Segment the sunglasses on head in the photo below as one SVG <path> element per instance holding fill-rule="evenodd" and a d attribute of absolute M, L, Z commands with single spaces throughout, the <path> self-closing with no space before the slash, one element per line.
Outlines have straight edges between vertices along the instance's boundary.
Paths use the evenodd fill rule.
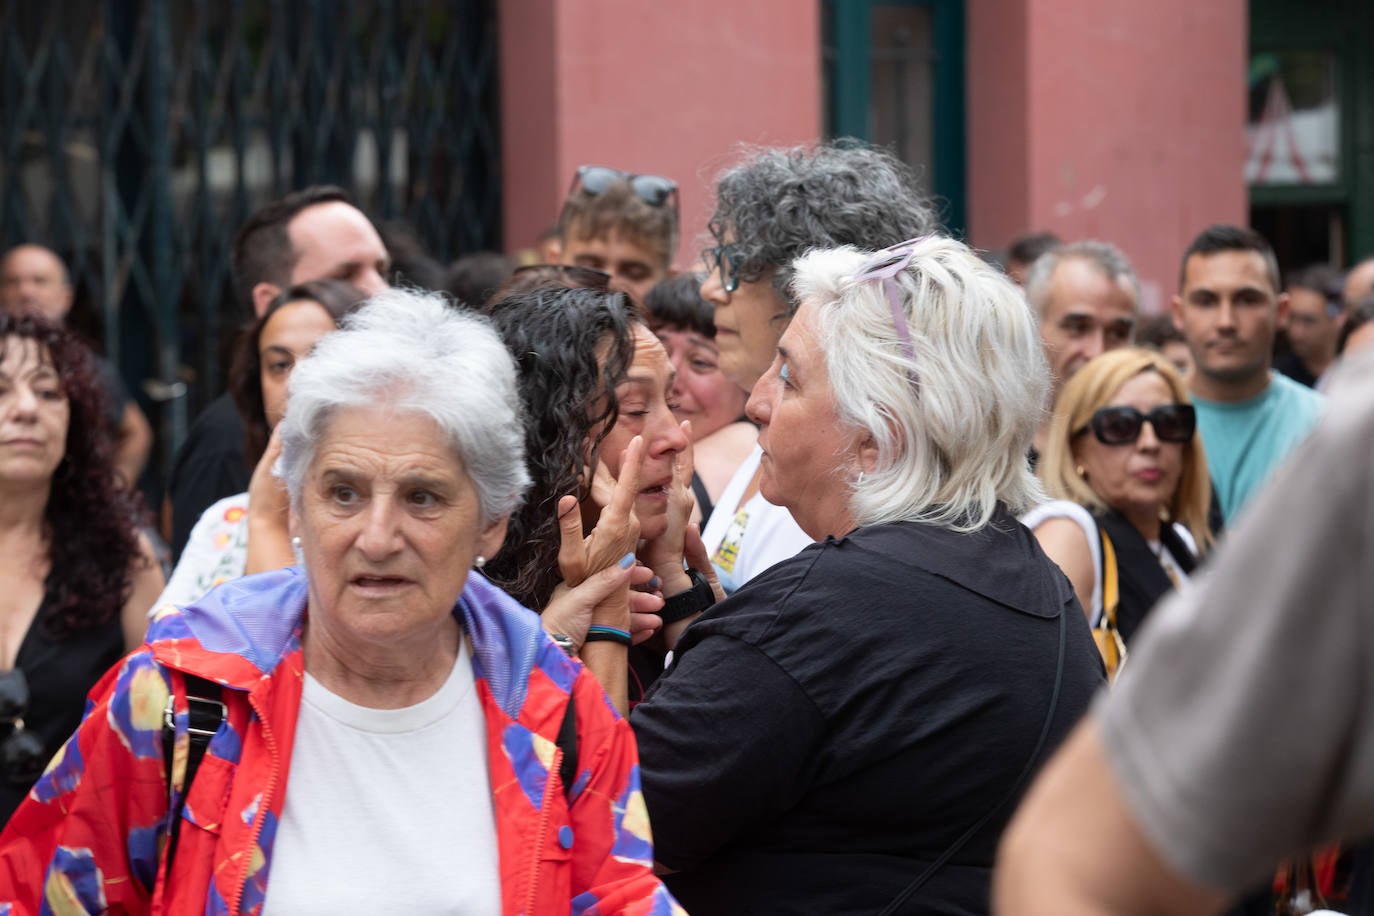
<path fill-rule="evenodd" d="M 929 236 L 922 236 L 893 245 L 874 254 L 861 265 L 853 277 L 854 282 L 880 282 L 887 299 L 897 338 L 904 355 L 910 363 L 915 363 L 915 354 L 905 314 L 902 291 L 896 280 L 897 276 L 908 268 L 914 258 L 919 247 Z M 909 372 L 913 386 L 918 386 L 918 378 L 912 368 Z"/>
<path fill-rule="evenodd" d="M 676 211 L 678 185 L 670 179 L 654 175 L 640 175 L 604 166 L 583 165 L 577 169 L 569 195 L 579 190 L 595 196 L 603 194 L 619 181 L 626 181 L 637 198 L 654 207 L 668 206 Z"/>
<path fill-rule="evenodd" d="M 1140 435 L 1145 422 L 1149 422 L 1157 439 L 1164 442 L 1183 443 L 1191 441 L 1196 430 L 1196 413 L 1192 404 L 1164 404 L 1156 407 L 1146 414 L 1131 406 L 1104 407 L 1094 412 L 1088 426 L 1079 430 L 1080 434 L 1090 428 L 1100 443 L 1108 445 L 1122 445 L 1135 443 Z"/>
<path fill-rule="evenodd" d="M 48 757 L 42 738 L 25 729 L 22 716 L 27 712 L 30 694 L 26 678 L 22 670 L 15 668 L 0 674 L 0 724 L 9 724 L 12 730 L 0 743 L 0 775 L 12 784 L 20 786 L 30 785 L 42 775 L 48 761 Z"/>

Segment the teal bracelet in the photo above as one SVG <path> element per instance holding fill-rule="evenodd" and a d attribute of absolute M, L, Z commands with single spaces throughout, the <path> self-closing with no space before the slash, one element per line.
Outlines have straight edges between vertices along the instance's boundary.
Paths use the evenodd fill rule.
<path fill-rule="evenodd" d="M 588 630 L 583 644 L 598 641 L 608 641 L 618 643 L 627 647 L 631 645 L 631 635 L 628 631 L 613 627 L 597 625 L 591 625 Z"/>

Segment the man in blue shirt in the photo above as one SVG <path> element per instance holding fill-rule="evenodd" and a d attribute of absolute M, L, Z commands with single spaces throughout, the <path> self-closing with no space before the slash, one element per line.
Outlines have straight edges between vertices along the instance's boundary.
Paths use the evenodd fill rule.
<path fill-rule="evenodd" d="M 1322 396 L 1270 369 L 1275 333 L 1288 308 L 1288 296 L 1282 293 L 1275 253 L 1263 237 L 1248 228 L 1216 224 L 1200 233 L 1184 254 L 1179 293 L 1172 299 L 1173 320 L 1186 337 L 1195 365 L 1189 383 L 1210 472 L 1225 520 L 1229 523 L 1287 455 L 1314 427 L 1322 410 Z"/>

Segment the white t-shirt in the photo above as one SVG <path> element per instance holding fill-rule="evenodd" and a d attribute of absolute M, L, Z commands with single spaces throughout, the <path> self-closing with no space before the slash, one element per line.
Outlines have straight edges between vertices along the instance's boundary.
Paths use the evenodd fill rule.
<path fill-rule="evenodd" d="M 702 535 L 704 544 L 723 588 L 729 594 L 771 566 L 795 555 L 814 541 L 798 526 L 787 509 L 771 504 L 758 492 L 742 507 L 735 509 L 760 463 L 763 449 L 756 446 L 734 474 L 718 500 Z"/>
<path fill-rule="evenodd" d="M 485 724 L 465 640 L 450 676 L 436 694 L 403 710 L 360 707 L 330 692 L 306 674 L 282 817 L 277 831 L 263 914 L 270 916 L 348 913 L 500 914 L 501 904 L 497 835 L 487 766 Z"/>

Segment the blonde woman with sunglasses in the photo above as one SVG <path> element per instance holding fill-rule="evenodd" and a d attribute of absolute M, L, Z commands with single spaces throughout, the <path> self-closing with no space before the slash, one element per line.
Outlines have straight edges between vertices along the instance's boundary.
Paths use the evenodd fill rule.
<path fill-rule="evenodd" d="M 1022 519 L 1069 578 L 1090 622 L 1112 642 L 1127 645 L 1157 600 L 1169 590 L 1186 582 L 1212 538 L 1207 524 L 1210 484 L 1201 439 L 1196 433 L 1196 418 L 1183 381 L 1169 360 L 1152 351 L 1128 347 L 1095 357 L 1068 382 L 1057 404 L 1038 470 L 1053 501 L 1037 507 Z"/>

